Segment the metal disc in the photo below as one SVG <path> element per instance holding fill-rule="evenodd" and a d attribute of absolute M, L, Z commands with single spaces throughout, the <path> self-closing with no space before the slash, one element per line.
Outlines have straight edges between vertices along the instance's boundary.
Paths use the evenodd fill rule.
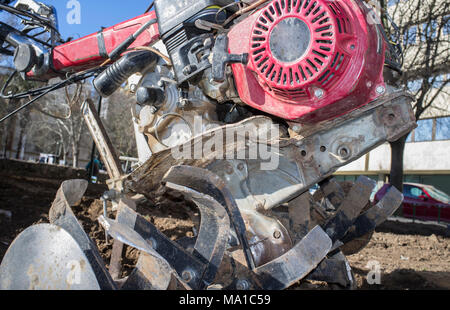
<path fill-rule="evenodd" d="M 14 241 L 5 256 L 0 267 L 0 290 L 99 290 L 100 288 L 94 272 L 86 256 L 77 243 L 68 232 L 57 226 L 49 224 L 41 224 L 30 227 L 20 234 Z"/>

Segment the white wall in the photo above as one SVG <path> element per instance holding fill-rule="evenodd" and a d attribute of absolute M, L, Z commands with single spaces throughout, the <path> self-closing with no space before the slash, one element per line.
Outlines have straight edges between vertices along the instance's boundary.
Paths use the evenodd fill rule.
<path fill-rule="evenodd" d="M 438 172 L 448 171 L 450 174 L 450 141 L 434 141 L 430 142 L 425 142 L 407 143 L 405 151 L 404 168 L 405 172 L 431 172 L 435 171 Z M 339 170 L 340 173 L 370 172 L 389 171 L 391 162 L 391 152 L 389 144 L 385 144 L 370 152 L 368 170 L 366 170 L 366 159 L 367 155 L 357 161 L 350 164 L 344 167 Z"/>

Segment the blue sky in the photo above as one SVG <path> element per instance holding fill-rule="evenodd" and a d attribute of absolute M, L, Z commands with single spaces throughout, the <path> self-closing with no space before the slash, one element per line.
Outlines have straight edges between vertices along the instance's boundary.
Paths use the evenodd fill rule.
<path fill-rule="evenodd" d="M 126 1 L 122 0 L 76 0 L 80 3 L 81 9 L 81 24 L 77 25 L 78 24 L 69 25 L 67 21 L 67 14 L 71 11 L 67 7 L 69 0 L 39 0 L 39 2 L 55 6 L 57 10 L 60 30 L 63 39 L 70 37 L 77 38 L 96 32 L 102 27 L 109 27 L 137 16 L 142 15 L 152 2 L 152 0 L 130 0 Z"/>

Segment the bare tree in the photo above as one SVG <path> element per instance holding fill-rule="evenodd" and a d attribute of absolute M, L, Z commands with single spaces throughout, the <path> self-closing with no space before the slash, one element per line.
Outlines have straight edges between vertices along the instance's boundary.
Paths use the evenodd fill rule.
<path fill-rule="evenodd" d="M 123 90 L 119 90 L 110 97 L 108 99 L 105 106 L 106 107 L 107 115 L 103 115 L 105 120 L 105 125 L 112 142 L 115 147 L 117 152 L 120 156 L 137 157 L 137 153 L 136 140 L 135 140 L 131 109 L 135 107 L 135 99 Z"/>
<path fill-rule="evenodd" d="M 450 69 L 450 35 L 449 31 L 450 3 L 444 0 L 417 0 L 409 1 L 397 0 L 393 5 L 394 1 L 380 0 L 382 6 L 391 16 L 400 29 L 396 29 L 384 18 L 389 38 L 399 31 L 402 36 L 401 43 L 404 57 L 403 72 L 398 81 L 401 86 L 415 95 L 414 113 L 418 120 L 430 109 L 446 109 L 437 105 L 439 96 L 445 95 L 450 82 L 448 76 Z M 391 144 L 392 161 L 390 175 L 390 184 L 402 191 L 404 174 L 403 167 L 403 159 L 407 135 Z"/>
<path fill-rule="evenodd" d="M 41 113 L 42 117 L 40 121 L 36 121 L 33 125 L 35 133 L 34 138 L 38 144 L 50 143 L 54 148 L 55 144 L 61 146 L 61 156 L 65 162 L 72 154 L 72 163 L 73 167 L 78 167 L 79 163 L 80 149 L 82 141 L 88 133 L 82 116 L 81 109 L 82 102 L 89 96 L 89 91 L 85 90 L 84 84 L 76 84 L 55 92 L 40 102 L 34 109 Z"/>

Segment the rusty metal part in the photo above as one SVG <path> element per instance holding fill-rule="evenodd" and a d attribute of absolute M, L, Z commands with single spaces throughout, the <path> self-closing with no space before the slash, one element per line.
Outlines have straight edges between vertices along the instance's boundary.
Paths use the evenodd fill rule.
<path fill-rule="evenodd" d="M 94 140 L 103 162 L 104 163 L 109 176 L 111 180 L 116 180 L 120 179 L 123 173 L 119 159 L 112 144 L 106 131 L 96 110 L 93 102 L 88 98 L 83 104 L 81 110 L 86 123 L 89 130 Z"/>

